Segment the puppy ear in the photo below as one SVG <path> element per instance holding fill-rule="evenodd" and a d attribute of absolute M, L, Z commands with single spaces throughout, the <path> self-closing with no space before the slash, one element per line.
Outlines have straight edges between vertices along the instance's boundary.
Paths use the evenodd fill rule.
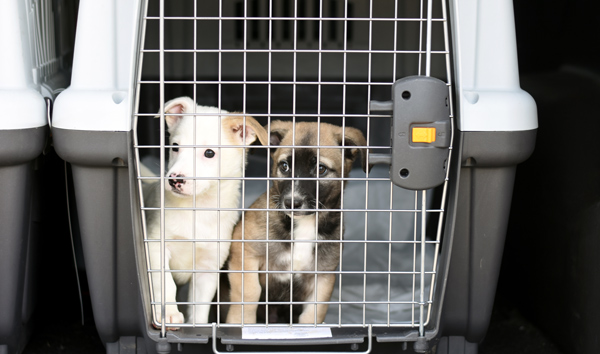
<path fill-rule="evenodd" d="M 293 127 L 293 123 L 289 121 L 274 120 L 270 124 L 270 146 L 278 146 L 289 131 L 291 131 Z"/>
<path fill-rule="evenodd" d="M 231 132 L 240 145 L 244 144 L 244 136 L 245 138 L 245 144 L 250 145 L 258 139 L 262 145 L 268 145 L 267 131 L 260 125 L 256 119 L 250 116 L 245 116 L 245 127 L 244 124 L 244 117 L 240 116 L 230 116 L 225 119 L 223 123 L 225 131 Z"/>
<path fill-rule="evenodd" d="M 165 103 L 164 107 L 165 113 L 165 121 L 167 125 L 169 132 L 177 125 L 182 121 L 183 116 L 176 116 L 172 114 L 192 113 L 194 112 L 195 102 L 189 97 L 182 96 L 178 98 L 173 99 Z"/>
<path fill-rule="evenodd" d="M 366 146 L 366 140 L 361 130 L 351 127 L 345 127 L 343 134 L 339 136 L 339 143 L 340 145 L 344 144 L 344 146 Z M 346 159 L 350 160 L 350 166 L 357 157 L 359 152 L 361 156 L 362 168 L 364 172 L 371 171 L 372 165 L 366 166 L 366 156 L 367 152 L 365 148 L 344 148 L 344 154 Z"/>

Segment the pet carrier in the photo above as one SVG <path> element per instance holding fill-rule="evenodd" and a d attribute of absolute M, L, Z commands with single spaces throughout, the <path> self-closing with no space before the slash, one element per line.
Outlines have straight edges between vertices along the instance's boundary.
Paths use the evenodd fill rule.
<path fill-rule="evenodd" d="M 72 84 L 56 102 L 53 128 L 58 154 L 72 163 L 82 239 L 96 325 L 108 352 L 234 351 L 358 351 L 412 349 L 417 352 L 474 353 L 485 334 L 492 307 L 516 165 L 528 157 L 533 148 L 537 121 L 534 101 L 519 87 L 511 1 L 401 1 L 338 0 L 140 1 L 80 2 Z"/>
<path fill-rule="evenodd" d="M 36 246 L 39 233 L 40 213 L 40 194 L 37 188 L 39 169 L 39 157 L 47 141 L 48 124 L 50 104 L 61 87 L 65 87 L 68 76 L 64 70 L 63 60 L 68 47 L 61 36 L 64 23 L 69 21 L 70 17 L 62 11 L 63 0 L 55 2 L 33 0 L 4 2 L 0 16 L 0 47 L 4 49 L 0 61 L 0 103 L 3 108 L 0 120 L 0 213 L 0 281 L 2 288 L 0 299 L 0 353 L 16 353 L 23 349 L 28 337 L 34 299 L 34 277 L 36 265 Z"/>

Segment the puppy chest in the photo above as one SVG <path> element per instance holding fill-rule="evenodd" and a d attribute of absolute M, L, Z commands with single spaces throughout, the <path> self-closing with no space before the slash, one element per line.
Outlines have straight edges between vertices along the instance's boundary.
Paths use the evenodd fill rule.
<path fill-rule="evenodd" d="M 279 243 L 276 248 L 271 249 L 270 255 L 275 262 L 270 262 L 276 269 L 281 270 L 306 271 L 315 270 L 315 254 L 316 240 L 319 239 L 313 217 L 307 218 L 294 222 L 294 229 L 290 233 L 290 239 L 296 242 L 288 243 Z M 288 276 L 282 273 L 283 278 Z"/>
<path fill-rule="evenodd" d="M 201 241 L 218 239 L 229 240 L 231 237 L 231 233 L 237 217 L 237 213 L 232 211 L 207 211 L 201 210 L 191 211 L 169 210 L 165 212 L 165 228 L 166 238 L 181 238 Z"/>
<path fill-rule="evenodd" d="M 290 268 L 295 271 L 314 270 L 314 251 L 315 247 L 313 243 L 296 242 L 290 246 L 288 250 L 284 251 L 281 255 L 277 257 L 278 268 L 285 270 L 289 270 Z"/>

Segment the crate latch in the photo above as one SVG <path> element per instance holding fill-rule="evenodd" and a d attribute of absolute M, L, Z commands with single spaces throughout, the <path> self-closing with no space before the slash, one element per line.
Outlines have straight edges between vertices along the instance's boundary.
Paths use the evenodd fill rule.
<path fill-rule="evenodd" d="M 390 177 L 394 184 L 406 189 L 415 190 L 429 189 L 441 185 L 445 180 L 452 134 L 452 126 L 450 121 L 449 98 L 448 84 L 438 79 L 425 76 L 411 76 L 396 81 L 392 87 L 392 101 L 383 102 L 377 101 L 370 101 L 370 111 L 392 111 L 393 115 L 391 127 L 391 142 L 392 150 L 391 154 L 369 154 L 369 164 L 390 164 Z"/>

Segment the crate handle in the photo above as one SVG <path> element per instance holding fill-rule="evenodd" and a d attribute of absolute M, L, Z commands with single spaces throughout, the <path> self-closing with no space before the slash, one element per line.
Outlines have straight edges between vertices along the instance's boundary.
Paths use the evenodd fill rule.
<path fill-rule="evenodd" d="M 366 350 L 362 352 L 353 351 L 341 352 L 331 352 L 327 351 L 323 352 L 309 352 L 305 351 L 293 352 L 284 352 L 287 354 L 302 354 L 313 353 L 336 354 L 369 354 L 372 349 L 372 325 L 368 325 L 368 346 Z M 216 323 L 213 323 L 212 328 L 212 346 L 214 354 L 226 354 L 230 352 L 219 352 L 217 349 L 217 330 Z M 234 352 L 237 354 L 272 354 L 276 352 L 270 351 L 263 352 L 259 351 L 252 351 L 250 352 Z"/>

